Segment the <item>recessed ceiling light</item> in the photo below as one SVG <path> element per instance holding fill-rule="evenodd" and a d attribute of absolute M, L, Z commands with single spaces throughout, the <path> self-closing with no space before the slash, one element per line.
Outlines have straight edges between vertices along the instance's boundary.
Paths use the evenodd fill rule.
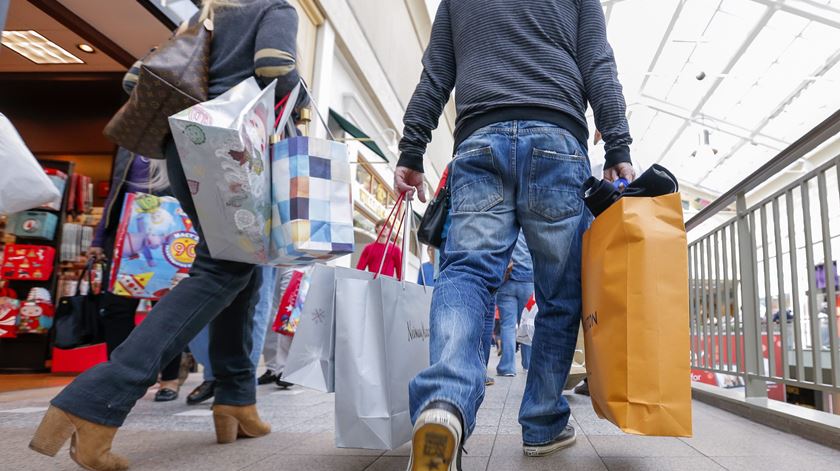
<path fill-rule="evenodd" d="M 87 44 L 82 43 L 77 45 L 77 48 L 83 52 L 91 54 L 96 52 L 94 48 L 91 46 Z"/>
<path fill-rule="evenodd" d="M 2 44 L 31 61 L 37 64 L 81 64 L 85 62 L 40 34 L 32 30 L 27 31 L 6 31 L 2 32 Z"/>

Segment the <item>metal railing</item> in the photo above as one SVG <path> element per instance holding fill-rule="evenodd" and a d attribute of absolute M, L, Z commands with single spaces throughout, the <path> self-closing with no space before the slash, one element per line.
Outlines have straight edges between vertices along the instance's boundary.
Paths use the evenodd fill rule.
<path fill-rule="evenodd" d="M 691 358 L 692 368 L 723 374 L 731 384 L 744 384 L 747 399 L 767 398 L 768 382 L 840 394 L 840 318 L 837 314 L 838 293 L 836 256 L 840 255 L 840 155 L 756 204 L 747 206 L 747 193 L 759 185 L 765 168 L 785 169 L 778 163 L 789 157 L 783 153 L 727 194 L 729 200 L 699 214 L 686 225 L 690 230 L 735 201 L 736 216 L 689 245 Z M 839 114 L 824 122 L 834 119 L 832 126 L 840 124 Z M 832 134 L 821 133 L 822 141 Z M 803 148 L 799 141 L 791 148 Z"/>

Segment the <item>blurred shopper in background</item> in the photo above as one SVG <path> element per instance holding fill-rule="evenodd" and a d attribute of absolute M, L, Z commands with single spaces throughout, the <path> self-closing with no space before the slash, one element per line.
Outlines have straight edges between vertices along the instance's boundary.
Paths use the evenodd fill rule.
<path fill-rule="evenodd" d="M 396 279 L 402 279 L 402 251 L 394 241 L 398 238 L 398 234 L 392 233 L 390 242 L 389 239 L 390 228 L 385 227 L 387 221 L 381 220 L 376 223 L 375 230 L 378 237 L 377 240 L 369 244 L 364 248 L 356 267 L 359 270 L 365 270 L 374 273 L 378 273 L 381 267 L 381 275 L 393 277 L 396 273 Z M 396 232 L 399 229 L 395 227 L 392 232 Z"/>
<path fill-rule="evenodd" d="M 435 268 L 436 251 L 434 247 L 428 245 L 427 250 L 429 261 L 423 263 L 418 273 L 418 278 L 417 283 L 421 285 L 429 286 L 433 287 L 435 278 L 436 277 Z"/>
<path fill-rule="evenodd" d="M 436 284 L 431 315 L 431 365 L 410 383 L 411 414 L 415 424 L 409 469 L 417 471 L 433 463 L 439 469 L 459 469 L 462 443 L 474 430 L 477 410 L 483 400 L 486 366 L 481 355 L 470 354 L 481 348 L 487 299 L 502 285 L 504 272 L 522 229 L 533 257 L 539 309 L 529 371 L 519 419 L 523 432 L 523 452 L 529 456 L 543 456 L 574 444 L 575 430 L 569 424 L 570 408 L 562 393 L 575 348 L 581 309 L 581 239 L 591 220 L 578 193 L 591 171 L 587 155 L 587 103 L 591 105 L 606 146 L 605 178 L 633 180 L 625 102 L 607 35 L 603 9 L 599 0 L 550 0 L 512 3 L 504 0 L 441 0 L 423 62 L 422 76 L 406 111 L 395 182 L 397 192 L 409 191 L 425 201 L 423 155 L 453 90 L 457 111 L 455 155 L 450 172 L 452 222 L 447 239 L 445 260 Z"/>
<path fill-rule="evenodd" d="M 262 352 L 266 367 L 266 371 L 257 379 L 260 385 L 273 384 L 283 389 L 289 389 L 293 384 L 282 380 L 283 374 L 291 345 L 294 336 L 280 334 L 273 330 L 274 318 L 270 316 L 265 335 L 265 340 Z M 283 297 L 288 288 L 294 272 L 299 271 L 307 271 L 312 267 L 311 266 L 297 266 L 293 268 L 281 268 L 278 273 L 272 306 L 272 312 L 277 315 Z"/>
<path fill-rule="evenodd" d="M 126 193 L 146 193 L 158 196 L 171 196 L 168 179 L 160 166 L 152 166 L 149 159 L 131 152 L 123 148 L 119 148 L 115 160 L 110 188 L 105 202 L 103 215 L 94 231 L 94 238 L 87 253 L 88 257 L 104 262 L 103 275 L 107 278 L 110 274 L 110 265 L 113 255 L 117 232 L 125 200 Z M 126 297 L 109 296 L 100 311 L 104 330 L 108 356 L 128 337 L 135 327 L 135 316 L 140 300 Z M 155 396 L 155 402 L 165 402 L 177 399 L 180 386 L 181 355 L 177 355 L 160 370 L 160 384 Z M 124 83 L 124 89 L 128 94 L 134 85 L 129 81 Z M 107 279 L 103 279 L 103 286 L 107 286 Z"/>
<path fill-rule="evenodd" d="M 52 456 L 58 452 L 66 440 L 73 436 L 72 458 L 88 470 L 115 471 L 129 468 L 127 460 L 110 452 L 112 439 L 136 402 L 156 379 L 160 368 L 181 352 L 190 340 L 210 322 L 210 354 L 216 380 L 213 413 L 218 443 L 230 443 L 241 437 L 259 437 L 270 433 L 270 425 L 260 419 L 256 407 L 256 386 L 255 369 L 250 358 L 253 342 L 253 318 L 262 273 L 254 265 L 212 259 L 209 252 L 174 142 L 170 138 L 166 151 L 166 163 L 171 189 L 192 221 L 201 240 L 196 248 L 196 257 L 190 275 L 157 304 L 146 320 L 135 329 L 109 361 L 85 371 L 54 398 L 30 444 L 33 450 Z M 263 87 L 277 79 L 277 97 L 286 96 L 300 81 L 295 61 L 298 18 L 295 9 L 284 0 L 204 0 L 202 11 L 189 22 L 195 24 L 212 16 L 214 25 L 209 64 L 209 98 L 215 98 L 249 77 L 255 76 Z"/>
<path fill-rule="evenodd" d="M 502 357 L 497 367 L 497 375 L 511 377 L 516 375 L 515 354 L 517 349 L 516 332 L 523 310 L 534 291 L 534 282 L 532 261 L 523 232 L 520 232 L 516 245 L 513 252 L 505 279 L 502 285 L 496 293 L 496 302 L 500 315 L 500 328 L 502 351 Z M 519 345 L 522 368 L 527 371 L 530 365 L 530 345 Z"/>

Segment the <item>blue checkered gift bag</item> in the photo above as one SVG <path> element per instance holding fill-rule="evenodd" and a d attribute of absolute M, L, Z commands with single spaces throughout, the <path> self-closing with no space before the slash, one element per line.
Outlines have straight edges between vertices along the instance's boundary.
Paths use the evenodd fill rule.
<path fill-rule="evenodd" d="M 308 264 L 319 261 L 325 262 L 354 252 L 353 206 L 351 192 L 351 173 L 346 145 L 335 141 L 295 135 L 297 131 L 293 126 L 288 125 L 292 109 L 301 90 L 306 86 L 302 82 L 288 97 L 287 105 L 275 123 L 275 135 L 279 134 L 278 130 L 287 129 L 287 138 L 279 140 L 272 145 L 271 167 L 272 189 L 271 245 L 272 265 Z"/>
<path fill-rule="evenodd" d="M 351 192 L 351 173 L 346 145 L 334 141 L 302 136 L 282 140 L 274 144 L 272 150 L 272 208 L 271 247 L 273 263 L 277 265 L 307 264 L 318 261 L 327 261 L 353 253 L 354 247 L 353 208 Z"/>

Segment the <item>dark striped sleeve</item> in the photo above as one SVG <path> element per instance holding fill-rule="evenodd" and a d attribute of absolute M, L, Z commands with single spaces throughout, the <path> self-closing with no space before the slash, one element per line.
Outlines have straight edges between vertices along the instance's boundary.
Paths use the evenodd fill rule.
<path fill-rule="evenodd" d="M 276 88 L 276 97 L 286 96 L 300 82 L 300 78 L 297 66 L 296 45 L 298 26 L 298 18 L 296 10 L 287 3 L 283 3 L 268 10 L 263 16 L 256 37 L 254 61 L 255 74 L 262 85 L 266 86 L 276 79 L 278 82 Z"/>
<path fill-rule="evenodd" d="M 607 39 L 606 24 L 600 0 L 582 0 L 579 13 L 577 56 L 578 66 L 581 72 L 587 98 L 593 110 L 597 128 L 601 133 L 605 142 L 606 156 L 605 169 L 620 163 L 627 163 L 631 162 L 629 146 L 632 142 L 626 117 L 626 105 L 618 75 L 613 51 Z"/>
<path fill-rule="evenodd" d="M 123 89 L 126 93 L 130 95 L 135 87 L 137 83 L 139 78 L 140 68 L 142 64 L 142 60 L 137 60 L 131 67 L 124 76 L 122 81 L 122 85 Z"/>
<path fill-rule="evenodd" d="M 430 41 L 423 57 L 423 70 L 418 84 L 405 112 L 403 137 L 399 145 L 400 155 L 398 165 L 423 173 L 423 156 L 432 138 L 432 131 L 437 128 L 440 117 L 455 85 L 456 75 L 456 65 L 449 11 L 449 0 L 443 0 L 438 9 L 433 25 Z"/>

